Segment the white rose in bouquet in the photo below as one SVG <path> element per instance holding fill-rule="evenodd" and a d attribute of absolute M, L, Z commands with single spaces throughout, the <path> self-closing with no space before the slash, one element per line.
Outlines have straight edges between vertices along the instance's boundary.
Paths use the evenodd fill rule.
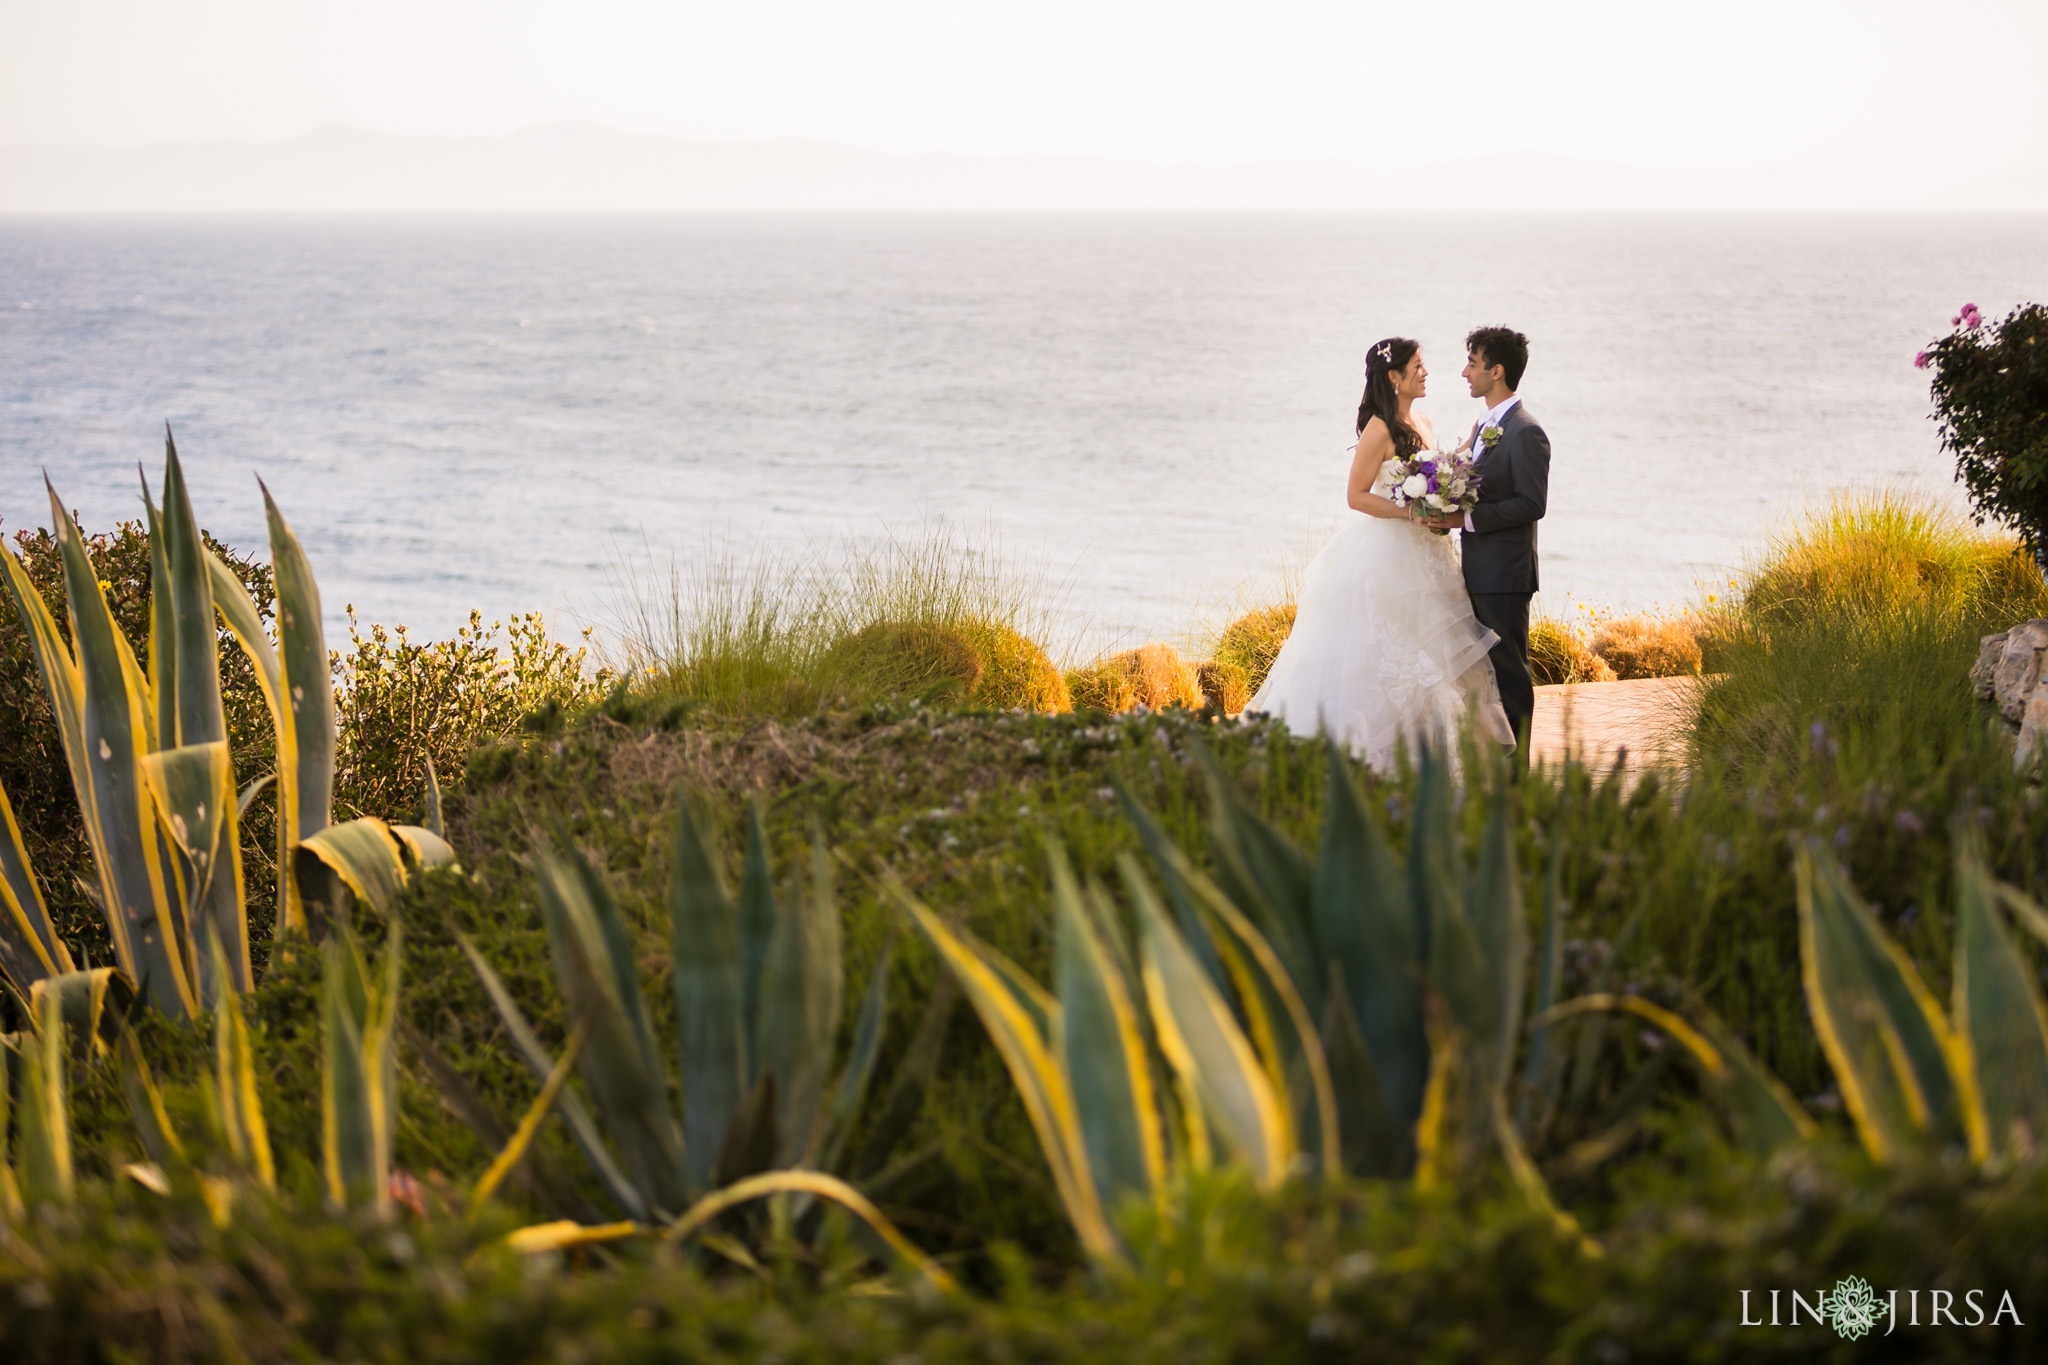
<path fill-rule="evenodd" d="M 1416 473 L 1409 476 L 1401 485 L 1401 491 L 1410 499 L 1421 498 L 1428 490 L 1428 479 L 1420 473 Z"/>

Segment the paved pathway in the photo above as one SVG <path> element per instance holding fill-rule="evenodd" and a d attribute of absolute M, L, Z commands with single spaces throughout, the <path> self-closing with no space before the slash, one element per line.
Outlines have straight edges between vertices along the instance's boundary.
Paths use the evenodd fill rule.
<path fill-rule="evenodd" d="M 1683 763 L 1687 706 L 1699 679 L 1690 676 L 1537 687 L 1530 752 L 1533 762 L 1560 763 L 1568 752 L 1595 769 L 1611 769 L 1622 750 L 1625 767 L 1632 775 L 1655 763 Z"/>

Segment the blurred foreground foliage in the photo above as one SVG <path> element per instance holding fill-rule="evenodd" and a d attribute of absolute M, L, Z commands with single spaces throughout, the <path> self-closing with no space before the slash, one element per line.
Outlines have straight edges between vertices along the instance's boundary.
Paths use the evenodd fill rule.
<path fill-rule="evenodd" d="M 87 1062 L 72 1075 L 81 1199 L 0 1233 L 0 1351 L 7 1359 L 898 1359 L 1478 1359 L 2033 1358 L 2048 1265 L 2048 1187 L 2035 1167 L 1989 1176 L 1944 1158 L 1880 1172 L 1855 1148 L 1805 1012 L 1789 835 L 1821 836 L 1939 995 L 1949 986 L 1956 821 L 1982 836 L 1991 869 L 2039 899 L 2048 888 L 2048 814 L 1966 683 L 1978 636 L 2048 609 L 2011 545 L 1948 536 L 1940 519 L 1880 503 L 1811 527 L 1761 561 L 1717 637 L 1728 675 L 1700 692 L 1691 771 L 1644 778 L 1540 764 L 1520 786 L 1515 842 L 1528 907 L 1553 860 L 1565 917 L 1564 994 L 1607 988 L 1714 1013 L 1824 1121 L 1824 1139 L 1760 1164 L 1720 1145 L 1684 1067 L 1654 1066 L 1666 1044 L 1632 1028 L 1598 1033 L 1583 1104 L 1611 1160 L 1550 1156 L 1543 1175 L 1608 1252 L 1591 1260 L 1493 1176 L 1428 1196 L 1401 1184 L 1291 1185 L 1261 1196 L 1219 1175 L 1190 1190 L 1177 1232 L 1127 1214 L 1133 1270 L 1086 1272 L 1016 1093 L 967 1009 L 940 1016 L 938 1077 L 915 1094 L 892 1086 L 940 988 L 940 965 L 882 900 L 884 874 L 1045 980 L 1051 970 L 1045 847 L 1057 840 L 1083 876 L 1104 876 L 1139 845 L 1115 798 L 1122 783 L 1200 863 L 1208 805 L 1197 748 L 1211 751 L 1253 809 L 1304 849 L 1317 843 L 1328 755 L 1322 742 L 1202 713 L 1021 715 L 962 708 L 969 663 L 947 639 L 918 635 L 922 673 L 952 685 L 925 701 L 749 715 L 640 672 L 641 687 L 604 686 L 538 633 L 512 634 L 509 665 L 479 629 L 439 646 L 357 635 L 354 787 L 401 811 L 418 798 L 412 751 L 433 753 L 463 873 L 427 872 L 405 891 L 397 1165 L 415 1176 L 425 1215 L 383 1224 L 318 1215 L 319 1038 L 315 955 L 280 958 L 248 999 L 282 1202 L 250 1204 L 226 1227 L 113 1180 L 138 1149 L 112 1069 Z M 448 1109 L 418 1045 L 429 1045 L 500 1115 L 517 1116 L 535 1095 L 455 937 L 474 939 L 551 1049 L 569 1034 L 526 864 L 541 826 L 584 848 L 618 897 L 659 1034 L 672 1007 L 664 901 L 677 790 L 690 791 L 735 876 L 747 803 L 758 800 L 776 865 L 798 857 L 815 822 L 836 863 L 850 979 L 895 947 L 883 1052 L 849 1147 L 848 1176 L 973 1292 L 941 1300 L 906 1279 L 869 1280 L 875 1261 L 852 1228 L 805 1241 L 765 1228 L 767 1253 L 752 1265 L 720 1253 L 672 1254 L 641 1243 L 520 1259 L 487 1244 L 534 1207 L 527 1170 L 471 1231 L 447 1213 L 492 1155 Z M 1817 1292 L 1852 1273 L 1879 1288 L 2011 1291 L 2027 1328 L 1910 1330 L 1848 1346 L 1824 1328 L 1738 1329 L 1740 1290 Z M 183 1127 L 194 1128 L 211 1060 L 205 1027 L 148 1016 L 141 1042 Z M 1407 772 L 1354 775 L 1403 844 L 1416 793 Z M 537 1154 L 563 1171 L 581 1169 L 560 1123 L 547 1124 Z M 1458 814 L 1468 846 L 1478 838 L 1476 803 Z"/>

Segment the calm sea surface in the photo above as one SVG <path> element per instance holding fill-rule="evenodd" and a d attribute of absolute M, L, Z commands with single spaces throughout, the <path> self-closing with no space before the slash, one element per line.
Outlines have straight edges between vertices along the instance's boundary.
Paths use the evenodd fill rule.
<path fill-rule="evenodd" d="M 1477 414 L 1457 377 L 1466 329 L 1501 320 L 1529 334 L 1534 356 L 1522 392 L 1555 447 L 1539 607 L 1668 605 L 1706 591 L 1783 519 L 1834 488 L 1888 484 L 1956 498 L 1911 357 L 1967 298 L 1992 315 L 2048 293 L 2048 218 L 1165 216 L 152 219 L 0 219 L 0 519 L 8 529 L 48 521 L 43 472 L 92 527 L 139 514 L 135 462 L 159 472 L 161 423 L 175 426 L 203 523 L 236 545 L 261 547 L 260 472 L 308 545 L 329 607 L 442 635 L 468 614 L 545 609 L 563 625 L 607 620 L 617 565 L 704 558 L 715 543 L 815 546 L 942 518 L 1066 579 L 1065 611 L 1097 643 L 1183 634 L 1239 584 L 1297 562 L 1339 523 L 1363 353 L 1387 333 L 1420 337 L 1434 374 L 1425 407 L 1448 445 Z"/>

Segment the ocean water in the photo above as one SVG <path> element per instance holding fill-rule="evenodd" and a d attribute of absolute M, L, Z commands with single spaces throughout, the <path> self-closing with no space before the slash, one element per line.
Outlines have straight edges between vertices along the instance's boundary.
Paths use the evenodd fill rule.
<path fill-rule="evenodd" d="M 700 562 L 718 546 L 814 547 L 943 519 L 1065 583 L 1059 607 L 1088 646 L 1184 635 L 1245 585 L 1267 582 L 1339 525 L 1364 353 L 1382 335 L 1417 336 L 1434 375 L 1424 410 L 1450 445 L 1477 414 L 1458 377 L 1466 329 L 1505 321 L 1532 338 L 1523 396 L 1554 444 L 1539 610 L 1684 604 L 1721 583 L 1770 530 L 1835 489 L 1892 486 L 1958 499 L 1912 358 L 1967 298 L 1991 315 L 2048 293 L 2048 218 L 1265 215 L 789 216 L 0 219 L 0 530 L 48 522 L 44 474 L 91 527 L 139 514 L 136 463 L 158 475 L 163 422 L 174 425 L 203 523 L 235 545 L 262 547 L 260 473 L 309 547 L 328 607 L 438 636 L 467 617 L 543 609 L 563 627 L 613 619 L 620 566 Z"/>

